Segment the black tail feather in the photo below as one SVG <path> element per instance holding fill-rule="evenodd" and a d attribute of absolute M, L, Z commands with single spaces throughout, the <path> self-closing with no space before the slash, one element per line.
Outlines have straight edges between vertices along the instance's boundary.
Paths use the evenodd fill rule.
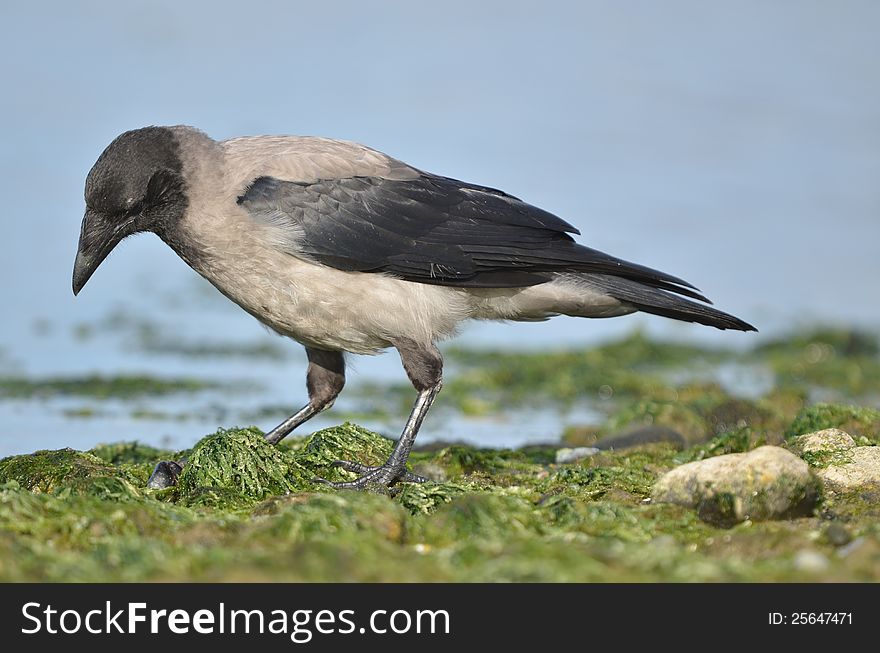
<path fill-rule="evenodd" d="M 629 279 L 614 276 L 589 274 L 581 277 L 586 284 L 597 290 L 633 306 L 640 311 L 687 322 L 694 322 L 724 330 L 729 329 L 743 331 L 758 331 L 754 326 L 734 316 L 676 295 L 671 293 L 689 294 L 664 284 L 664 289 L 649 286 Z"/>

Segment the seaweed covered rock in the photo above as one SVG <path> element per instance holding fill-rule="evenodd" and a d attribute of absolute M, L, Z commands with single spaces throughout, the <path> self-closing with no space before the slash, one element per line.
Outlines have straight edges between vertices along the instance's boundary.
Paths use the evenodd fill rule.
<path fill-rule="evenodd" d="M 266 442 L 262 433 L 256 428 L 220 430 L 199 441 L 192 450 L 188 460 L 179 477 L 177 491 L 180 497 L 191 502 L 210 505 L 232 501 L 237 497 L 257 500 L 301 489 L 311 476 L 294 461 L 289 453 Z"/>
<path fill-rule="evenodd" d="M 92 495 L 111 500 L 117 499 L 121 500 L 139 497 L 140 493 L 132 479 L 126 472 L 89 453 L 80 452 L 68 448 L 57 450 L 42 450 L 32 454 L 13 456 L 0 460 L 0 483 L 15 481 L 23 488 L 36 493 L 51 493 L 56 494 L 67 493 Z"/>
<path fill-rule="evenodd" d="M 331 481 L 350 481 L 358 475 L 333 466 L 333 462 L 340 459 L 349 460 L 367 465 L 379 465 L 385 462 L 391 454 L 394 444 L 391 440 L 355 424 L 347 423 L 315 432 L 305 440 L 302 447 L 292 455 L 295 462 L 319 476 Z"/>
<path fill-rule="evenodd" d="M 158 448 L 135 441 L 123 442 L 100 444 L 87 452 L 113 465 L 128 464 L 148 464 L 172 457 L 174 455 L 171 451 Z"/>
<path fill-rule="evenodd" d="M 728 454 L 685 464 L 665 474 L 655 485 L 652 496 L 655 501 L 679 504 L 697 509 L 700 517 L 706 521 L 720 525 L 729 525 L 749 519 L 757 521 L 805 515 L 811 512 L 817 500 L 819 487 L 807 464 L 789 451 L 776 446 L 764 446 L 747 453 Z"/>
<path fill-rule="evenodd" d="M 183 456 L 183 452 L 174 452 L 150 446 L 136 441 L 100 444 L 87 452 L 112 465 L 125 471 L 137 487 L 145 487 L 157 462 L 164 460 L 177 460 Z"/>
<path fill-rule="evenodd" d="M 790 438 L 804 434 L 831 428 L 837 428 L 847 432 L 855 438 L 864 437 L 876 444 L 880 444 L 880 411 L 871 408 L 840 404 L 833 404 L 821 403 L 806 407 L 800 411 L 795 419 L 786 432 L 786 438 Z"/>
<path fill-rule="evenodd" d="M 194 446 L 180 475 L 176 489 L 168 493 L 169 498 L 179 500 L 188 505 L 215 507 L 247 507 L 258 501 L 274 496 L 321 489 L 315 482 L 316 476 L 332 480 L 351 480 L 354 475 L 331 465 L 337 459 L 349 459 L 369 465 L 381 464 L 388 458 L 393 447 L 392 441 L 357 425 L 348 423 L 319 431 L 304 439 L 295 449 L 274 446 L 266 442 L 262 433 L 256 428 L 220 430 L 204 438 Z"/>

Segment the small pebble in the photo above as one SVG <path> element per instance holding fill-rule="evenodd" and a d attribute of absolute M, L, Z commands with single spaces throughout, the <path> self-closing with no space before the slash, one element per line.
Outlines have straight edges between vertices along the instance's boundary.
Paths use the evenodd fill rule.
<path fill-rule="evenodd" d="M 570 464 L 599 453 L 600 449 L 593 447 L 577 447 L 575 448 L 565 448 L 557 450 L 555 460 L 556 464 Z"/>
<path fill-rule="evenodd" d="M 852 536 L 848 530 L 842 525 L 838 523 L 831 523 L 825 530 L 825 536 L 830 543 L 838 547 L 843 546 L 852 541 Z"/>
<path fill-rule="evenodd" d="M 794 558 L 794 565 L 796 569 L 806 572 L 818 573 L 826 570 L 829 565 L 829 560 L 821 553 L 817 551 L 808 549 L 798 551 Z"/>

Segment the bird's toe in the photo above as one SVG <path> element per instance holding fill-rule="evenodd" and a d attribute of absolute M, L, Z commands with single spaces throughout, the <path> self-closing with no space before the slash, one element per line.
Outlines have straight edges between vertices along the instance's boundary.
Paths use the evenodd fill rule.
<path fill-rule="evenodd" d="M 375 470 L 378 467 L 365 465 L 360 463 L 344 460 L 335 460 L 330 464 L 336 467 L 339 467 L 347 471 L 360 474 L 366 474 Z"/>
<path fill-rule="evenodd" d="M 350 461 L 338 460 L 332 463 L 333 465 L 354 473 L 362 474 L 360 477 L 351 481 L 333 482 L 323 478 L 315 478 L 316 482 L 326 484 L 338 489 L 364 490 L 373 487 L 380 487 L 387 488 L 400 482 L 421 483 L 425 482 L 429 479 L 410 472 L 403 466 L 397 466 L 386 464 L 379 466 L 369 466 Z"/>

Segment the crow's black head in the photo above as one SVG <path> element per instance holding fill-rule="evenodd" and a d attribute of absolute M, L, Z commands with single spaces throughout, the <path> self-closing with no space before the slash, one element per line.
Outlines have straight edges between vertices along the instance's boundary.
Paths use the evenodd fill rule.
<path fill-rule="evenodd" d="M 173 130 L 166 127 L 147 127 L 122 133 L 102 153 L 88 175 L 85 188 L 86 211 L 83 220 L 73 276 L 73 290 L 76 295 L 113 248 L 125 237 L 141 231 L 152 231 L 161 234 L 170 230 L 185 211 L 186 199 L 179 145 Z"/>

